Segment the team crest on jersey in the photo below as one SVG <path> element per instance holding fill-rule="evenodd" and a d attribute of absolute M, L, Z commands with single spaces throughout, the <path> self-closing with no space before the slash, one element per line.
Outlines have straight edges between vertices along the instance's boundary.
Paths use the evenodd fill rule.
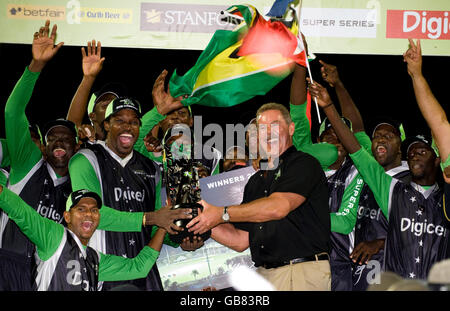
<path fill-rule="evenodd" d="M 280 168 L 275 175 L 275 180 L 277 180 L 281 175 L 281 168 Z"/>

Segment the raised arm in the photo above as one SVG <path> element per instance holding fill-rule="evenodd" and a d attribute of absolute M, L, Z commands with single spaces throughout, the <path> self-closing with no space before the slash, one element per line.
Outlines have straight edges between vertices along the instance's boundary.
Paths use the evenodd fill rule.
<path fill-rule="evenodd" d="M 44 26 L 40 28 L 39 32 L 35 32 L 32 45 L 32 60 L 22 76 L 16 85 L 7 101 L 5 108 L 5 131 L 11 162 L 11 184 L 14 184 L 21 180 L 38 161 L 42 156 L 41 151 L 33 142 L 28 128 L 29 124 L 25 114 L 26 107 L 32 95 L 33 90 L 40 73 L 48 62 L 54 57 L 63 44 L 62 42 L 55 46 L 55 41 L 57 26 L 54 25 L 50 34 L 49 31 L 50 22 L 48 19 Z"/>
<path fill-rule="evenodd" d="M 141 125 L 139 137 L 134 147 L 134 149 L 148 156 L 148 152 L 144 140 L 147 134 L 149 134 L 158 123 L 164 119 L 167 114 L 174 110 L 182 107 L 181 99 L 176 99 L 170 95 L 170 91 L 165 91 L 164 87 L 165 79 L 168 73 L 167 70 L 163 70 L 157 78 L 154 83 L 152 91 L 152 97 L 154 108 L 147 112 L 142 118 L 142 125 Z M 154 151 L 160 151 L 159 149 Z"/>
<path fill-rule="evenodd" d="M 325 112 L 338 137 L 348 152 L 363 179 L 369 186 L 374 194 L 376 200 L 387 219 L 389 216 L 389 199 L 391 195 L 390 188 L 393 181 L 392 177 L 385 173 L 384 169 L 359 143 L 355 136 L 340 118 L 338 113 L 332 102 L 326 89 L 317 82 L 310 84 L 310 91 L 312 96 L 317 98 L 319 104 Z"/>
<path fill-rule="evenodd" d="M 336 66 L 326 63 L 321 60 L 318 61 L 322 64 L 321 73 L 323 78 L 330 86 L 335 88 L 341 110 L 343 116 L 350 120 L 352 123 L 353 133 L 364 131 L 364 126 L 362 118 L 358 109 L 354 103 L 349 93 L 345 87 L 339 76 L 338 71 Z"/>
<path fill-rule="evenodd" d="M 450 154 L 450 125 L 447 118 L 446 113 L 433 94 L 425 78 L 422 73 L 422 54 L 420 40 L 418 40 L 416 44 L 412 39 L 408 39 L 410 44 L 409 49 L 403 54 L 404 60 L 407 64 L 407 70 L 412 80 L 414 90 L 416 99 L 421 112 L 432 132 L 439 150 L 442 163 L 444 163 L 448 158 Z M 446 176 L 450 179 L 450 171 L 446 172 Z"/>
<path fill-rule="evenodd" d="M 89 95 L 96 78 L 102 69 L 105 57 L 101 58 L 101 42 L 92 40 L 92 42 L 88 41 L 86 51 L 84 47 L 81 48 L 82 58 L 82 64 L 83 78 L 73 98 L 67 114 L 67 119 L 75 123 L 79 127 L 81 126 L 86 110 L 89 99 Z"/>
<path fill-rule="evenodd" d="M 63 235 L 63 226 L 49 219 L 45 218 L 40 215 L 31 207 L 27 204 L 17 195 L 7 188 L 3 188 L 0 184 L 0 208 L 7 214 L 9 218 L 13 220 L 24 234 L 29 238 L 32 243 L 36 245 L 37 251 L 40 259 L 45 260 L 51 257 L 56 250 L 60 242 Z"/>
<path fill-rule="evenodd" d="M 326 114 L 336 133 L 343 145 L 346 149 L 348 153 L 353 153 L 359 150 L 361 147 L 357 139 L 356 138 L 344 122 L 342 122 L 341 118 L 332 101 L 329 95 L 327 90 L 323 86 L 316 82 L 314 84 L 310 84 L 309 87 L 312 97 L 317 98 L 319 106 L 323 109 Z"/>
<path fill-rule="evenodd" d="M 296 63 L 291 83 L 290 96 L 290 115 L 295 125 L 295 129 L 293 137 L 293 144 L 297 150 L 300 150 L 313 156 L 319 161 L 323 169 L 326 169 L 335 162 L 338 156 L 337 148 L 333 145 L 327 143 L 319 144 L 313 144 L 311 137 L 311 122 L 307 115 L 307 100 L 306 77 L 306 69 Z"/>

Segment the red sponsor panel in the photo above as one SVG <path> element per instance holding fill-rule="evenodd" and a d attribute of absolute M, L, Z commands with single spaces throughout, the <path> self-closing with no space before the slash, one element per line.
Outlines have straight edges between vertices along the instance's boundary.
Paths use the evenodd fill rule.
<path fill-rule="evenodd" d="M 387 10 L 386 38 L 406 38 L 429 39 L 450 40 L 450 34 L 449 11 L 438 11 L 416 10 Z"/>

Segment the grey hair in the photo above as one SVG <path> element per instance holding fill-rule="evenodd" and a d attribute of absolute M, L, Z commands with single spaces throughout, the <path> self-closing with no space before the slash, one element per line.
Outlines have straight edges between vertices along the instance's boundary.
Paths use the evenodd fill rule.
<path fill-rule="evenodd" d="M 267 103 L 263 105 L 257 110 L 256 115 L 256 119 L 264 112 L 270 110 L 276 110 L 280 112 L 283 118 L 287 124 L 288 124 L 292 123 L 292 119 L 288 110 L 284 105 L 278 103 L 270 102 L 272 103 Z"/>

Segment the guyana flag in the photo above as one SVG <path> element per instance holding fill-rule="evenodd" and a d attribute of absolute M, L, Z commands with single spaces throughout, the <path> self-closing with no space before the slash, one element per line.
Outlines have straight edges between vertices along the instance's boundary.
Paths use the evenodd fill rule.
<path fill-rule="evenodd" d="M 298 23 L 295 17 L 289 26 L 282 21 L 266 21 L 252 5 L 235 5 L 227 9 L 225 14 L 242 22 L 233 30 L 217 30 L 208 45 L 199 57 L 195 65 L 183 76 L 178 76 L 175 70 L 170 79 L 170 92 L 173 97 L 188 95 L 182 102 L 185 106 L 196 104 L 214 107 L 230 107 L 241 103 L 257 95 L 264 95 L 283 79 L 291 73 L 294 67 L 294 61 L 306 67 L 306 56 L 303 50 L 303 44 L 298 37 Z"/>

